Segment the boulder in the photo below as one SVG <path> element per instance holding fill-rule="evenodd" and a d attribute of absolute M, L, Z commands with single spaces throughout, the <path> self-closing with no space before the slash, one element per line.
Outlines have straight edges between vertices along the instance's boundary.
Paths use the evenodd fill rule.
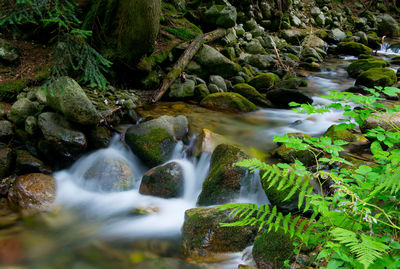
<path fill-rule="evenodd" d="M 319 62 L 323 62 L 323 58 L 314 48 L 310 47 L 304 47 L 303 51 L 302 49 L 301 57 L 303 61 L 307 61 L 308 58 L 314 59 L 310 62 L 316 61 Z"/>
<path fill-rule="evenodd" d="M 396 73 L 394 70 L 386 68 L 372 68 L 368 70 L 361 73 L 357 78 L 355 85 L 362 85 L 368 87 L 380 86 L 384 87 L 386 86 L 390 86 L 396 83 L 397 82 L 397 78 Z"/>
<path fill-rule="evenodd" d="M 366 55 L 372 54 L 372 49 L 368 47 L 363 44 L 355 42 L 340 42 L 337 47 L 337 52 L 342 54 L 351 55 L 357 56 L 361 54 L 368 54 Z"/>
<path fill-rule="evenodd" d="M 61 112 L 67 119 L 80 124 L 85 125 L 96 125 L 100 120 L 100 115 L 92 103 L 88 98 L 83 90 L 77 82 L 71 78 L 67 77 L 63 77 L 58 79 L 57 83 L 59 84 L 61 88 L 52 92 L 55 94 L 47 96 L 48 105 L 57 111 Z"/>
<path fill-rule="evenodd" d="M 126 131 L 125 140 L 134 153 L 148 165 L 152 167 L 159 165 L 167 161 L 174 149 L 176 140 L 182 140 L 187 135 L 188 129 L 188 119 L 184 116 L 179 116 L 175 117 L 169 116 L 162 116 L 160 117 L 131 127 Z"/>
<path fill-rule="evenodd" d="M 257 106 L 241 95 L 237 93 L 231 92 L 221 92 L 217 93 L 210 94 L 201 101 L 200 105 L 206 107 L 210 109 L 226 111 L 233 112 L 249 112 L 257 110 Z"/>
<path fill-rule="evenodd" d="M 25 130 L 29 135 L 33 136 L 37 135 L 39 130 L 37 118 L 34 116 L 28 116 L 25 121 Z"/>
<path fill-rule="evenodd" d="M 289 89 L 297 89 L 300 87 L 305 87 L 308 85 L 307 81 L 301 78 L 297 77 L 289 77 L 277 83 L 276 88 Z"/>
<path fill-rule="evenodd" d="M 333 125 L 328 128 L 328 129 L 324 134 L 323 136 L 325 136 L 329 137 L 334 140 L 342 140 L 348 142 L 360 142 L 367 143 L 368 141 L 369 140 L 365 137 L 359 134 L 354 133 L 347 129 L 343 129 L 339 128 L 338 127 L 337 125 Z"/>
<path fill-rule="evenodd" d="M 281 34 L 282 38 L 286 40 L 289 43 L 295 45 L 300 45 L 306 37 L 307 35 L 307 30 L 303 29 L 286 29 L 288 30 L 283 30 Z"/>
<path fill-rule="evenodd" d="M 400 128 L 400 115 L 396 114 L 389 114 L 387 113 L 381 114 L 374 113 L 368 117 L 364 122 L 362 126 L 360 127 L 362 132 L 365 133 L 369 130 L 372 129 L 376 128 L 379 126 L 386 130 L 393 130 L 393 126 L 388 122 L 390 122 L 399 128 Z"/>
<path fill-rule="evenodd" d="M 238 83 L 240 84 L 236 84 L 231 91 L 239 94 L 246 98 L 253 103 L 258 105 L 262 105 L 266 106 L 267 104 L 265 97 L 260 94 L 256 89 L 248 84 L 244 83 Z"/>
<path fill-rule="evenodd" d="M 272 90 L 267 92 L 267 100 L 268 100 L 274 105 L 280 108 L 288 108 L 290 102 L 294 102 L 302 104 L 305 103 L 311 104 L 313 103 L 313 99 L 308 96 L 304 93 L 299 90 L 291 89 L 274 89 Z"/>
<path fill-rule="evenodd" d="M 109 145 L 112 139 L 113 135 L 112 133 L 107 127 L 103 126 L 97 126 L 94 128 L 90 128 L 92 129 L 88 132 L 87 137 L 88 143 L 90 148 L 96 149 L 105 148 Z M 135 110 L 129 110 L 129 112 Z"/>
<path fill-rule="evenodd" d="M 398 37 L 400 33 L 399 28 L 398 22 L 393 17 L 388 14 L 384 14 L 380 19 L 380 21 L 378 25 L 378 32 L 380 36 L 397 37 Z"/>
<path fill-rule="evenodd" d="M 241 182 L 248 173 L 246 168 L 238 167 L 233 164 L 249 157 L 238 148 L 234 146 L 226 144 L 221 144 L 216 147 L 211 158 L 210 171 L 203 184 L 202 191 L 198 198 L 198 204 L 204 206 L 208 205 L 228 203 L 233 201 L 239 197 L 241 185 Z"/>
<path fill-rule="evenodd" d="M 293 242 L 293 238 L 291 238 L 290 234 L 286 233 L 280 229 L 276 232 L 273 228 L 270 232 L 266 231 L 262 235 L 257 237 L 254 243 L 252 252 L 253 258 L 257 264 L 257 268 L 284 268 L 284 260 L 290 260 L 294 253 L 293 254 L 294 247 Z"/>
<path fill-rule="evenodd" d="M 210 83 L 215 85 L 224 92 L 228 91 L 227 90 L 227 86 L 225 81 L 223 77 L 215 75 L 211 75 L 209 81 L 210 79 Z"/>
<path fill-rule="evenodd" d="M 341 42 L 346 39 L 347 36 L 346 35 L 343 31 L 338 28 L 333 28 L 328 34 L 328 40 L 331 42 L 336 43 Z"/>
<path fill-rule="evenodd" d="M 356 78 L 363 72 L 368 70 L 372 68 L 380 68 L 387 67 L 391 64 L 385 60 L 377 58 L 366 58 L 368 59 L 363 59 L 357 60 L 353 62 L 347 67 L 347 71 L 351 77 Z"/>
<path fill-rule="evenodd" d="M 195 81 L 190 79 L 186 79 L 185 81 L 182 81 L 178 79 L 171 85 L 168 96 L 171 98 L 178 99 L 184 99 L 194 97 Z"/>
<path fill-rule="evenodd" d="M 229 211 L 222 211 L 216 208 L 193 208 L 195 209 L 190 209 L 185 212 L 185 220 L 182 229 L 183 253 L 188 256 L 195 257 L 212 258 L 212 253 L 235 252 L 242 251 L 243 249 L 252 244 L 257 232 L 257 227 L 252 226 L 232 227 L 221 227 L 220 223 L 230 223 L 239 219 L 229 215 Z"/>
<path fill-rule="evenodd" d="M 39 173 L 34 173 L 32 174 L 22 175 L 17 178 L 12 186 L 9 191 L 8 199 L 13 206 L 21 210 L 36 211 L 41 211 L 49 209 L 53 203 L 55 199 L 56 195 L 56 180 L 51 176 Z"/>
<path fill-rule="evenodd" d="M 52 172 L 50 167 L 44 164 L 41 160 L 34 156 L 32 154 L 25 150 L 17 150 L 16 153 L 15 171 L 18 175 L 32 173 L 39 173 L 49 174 Z"/>
<path fill-rule="evenodd" d="M 163 198 L 174 198 L 179 197 L 183 195 L 184 187 L 184 177 L 183 170 L 180 164 L 176 162 L 171 162 L 164 165 L 158 166 L 152 169 L 145 174 L 142 179 L 139 191 L 142 194 L 155 196 Z"/>
<path fill-rule="evenodd" d="M 11 109 L 7 115 L 8 119 L 14 123 L 18 126 L 24 126 L 26 118 L 31 115 L 33 115 L 37 112 L 37 108 L 35 104 L 28 99 L 26 98 L 22 98 L 18 100 L 12 105 Z"/>
<path fill-rule="evenodd" d="M 11 168 L 12 168 L 15 157 L 15 155 L 14 151 L 10 148 L 3 144 L 0 144 L 0 179 L 5 177 L 9 175 L 11 172 Z"/>
<path fill-rule="evenodd" d="M 5 40 L 4 39 L 0 39 L 0 61 L 1 61 L 7 64 L 17 64 L 19 60 L 20 54 L 19 50 L 13 45 Z"/>
<path fill-rule="evenodd" d="M 214 48 L 207 45 L 203 45 L 203 46 L 196 55 L 195 58 L 196 62 L 200 64 L 208 73 L 212 74 L 219 75 L 225 78 L 229 78 L 233 76 L 240 70 L 240 66 L 236 64 L 230 60 Z"/>
<path fill-rule="evenodd" d="M 230 6 L 226 5 L 213 5 L 207 10 L 206 10 L 202 16 L 202 21 L 207 24 L 211 25 L 215 26 L 214 25 L 225 28 L 227 29 L 236 26 L 237 12 L 235 7 L 231 5 Z"/>
<path fill-rule="evenodd" d="M 132 170 L 128 161 L 123 158 L 119 157 L 103 157 L 97 159 L 89 168 L 84 175 L 85 183 L 86 187 L 93 190 L 108 191 L 121 191 L 130 189 L 133 185 L 134 177 L 135 176 Z"/>
<path fill-rule="evenodd" d="M 194 153 L 193 151 L 194 156 L 198 157 L 203 153 L 207 153 L 212 154 L 215 148 L 219 145 L 227 142 L 227 138 L 221 135 L 215 133 L 207 129 L 202 129 L 202 131 L 200 135 L 196 137 L 196 141 L 194 147 Z"/>
<path fill-rule="evenodd" d="M 244 49 L 247 53 L 254 54 L 265 54 L 266 52 L 262 45 L 261 44 L 259 40 L 255 39 L 251 40 L 251 41 L 244 44 Z"/>
<path fill-rule="evenodd" d="M 54 153 L 63 157 L 68 158 L 74 158 L 85 150 L 87 146 L 85 135 L 81 132 L 73 128 L 69 122 L 62 116 L 56 113 L 50 112 L 46 112 L 39 115 L 38 120 L 38 124 L 44 136 L 44 140 L 42 143 L 42 147 L 39 146 L 44 154 L 45 153 L 48 158 L 50 158 L 49 153 Z"/>
<path fill-rule="evenodd" d="M 273 88 L 276 83 L 280 81 L 280 79 L 276 74 L 272 73 L 260 73 L 254 77 L 249 80 L 248 84 L 254 87 L 258 91 L 263 93 L 272 88 Z"/>
<path fill-rule="evenodd" d="M 196 86 L 194 91 L 196 99 L 201 100 L 210 94 L 210 92 L 206 84 L 200 84 Z"/>
<path fill-rule="evenodd" d="M 14 134 L 14 132 L 13 127 L 11 122 L 5 120 L 1 120 L 0 123 L 0 142 L 5 142 L 5 143 L 9 142 L 12 137 Z"/>
<path fill-rule="evenodd" d="M 323 49 L 325 49 L 325 44 L 326 44 L 324 40 L 323 40 L 317 36 L 313 34 L 312 34 L 308 36 L 307 37 L 303 45 L 305 47 L 313 47 L 311 48 L 317 47 Z"/>

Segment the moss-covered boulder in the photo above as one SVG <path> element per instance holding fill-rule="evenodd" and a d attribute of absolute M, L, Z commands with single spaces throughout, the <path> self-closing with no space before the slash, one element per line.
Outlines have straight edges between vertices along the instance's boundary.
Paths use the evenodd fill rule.
<path fill-rule="evenodd" d="M 272 73 L 261 73 L 256 76 L 252 78 L 249 80 L 248 84 L 254 87 L 258 91 L 263 93 L 274 87 L 275 84 L 280 81 L 280 79 L 276 74 Z"/>
<path fill-rule="evenodd" d="M 364 133 L 368 132 L 368 130 L 376 128 L 379 126 L 386 130 L 394 130 L 392 124 L 393 124 L 399 128 L 400 128 L 400 115 L 394 114 L 385 113 L 381 114 L 376 113 L 372 113 L 364 122 L 362 126 L 360 127 L 362 132 Z"/>
<path fill-rule="evenodd" d="M 337 52 L 341 54 L 352 55 L 357 56 L 361 54 L 372 54 L 372 49 L 368 47 L 363 44 L 355 42 L 340 42 L 337 47 Z"/>
<path fill-rule="evenodd" d="M 53 203 L 55 199 L 56 195 L 56 180 L 51 176 L 39 173 L 29 174 L 20 176 L 16 179 L 9 191 L 8 199 L 13 206 L 20 210 L 35 211 L 41 211 L 49 209 Z"/>
<path fill-rule="evenodd" d="M 77 157 L 86 150 L 87 144 L 86 138 L 84 134 L 76 129 L 62 116 L 56 113 L 50 112 L 46 112 L 39 115 L 38 120 L 38 124 L 43 134 L 44 139 L 39 147 L 46 156 L 46 157 L 50 159 L 56 156 L 64 157 L 68 159 Z"/>
<path fill-rule="evenodd" d="M 216 93 L 211 94 L 206 97 L 201 101 L 200 105 L 214 110 L 219 110 L 233 112 L 249 112 L 254 111 L 258 109 L 256 105 L 241 95 L 237 93 L 231 92 L 222 92 Z"/>
<path fill-rule="evenodd" d="M 183 250 L 186 256 L 195 257 L 212 258 L 212 253 L 233 252 L 240 251 L 252 244 L 256 234 L 257 228 L 253 226 L 235 227 L 221 227 L 220 223 L 225 222 L 229 223 L 238 220 L 229 215 L 229 211 L 221 211 L 215 208 L 193 208 L 195 209 L 190 209 L 185 212 L 185 220 L 182 229 Z"/>
<path fill-rule="evenodd" d="M 171 85 L 168 96 L 171 98 L 176 99 L 184 99 L 191 98 L 195 96 L 195 81 L 190 79 L 186 79 L 185 81 L 177 80 Z"/>
<path fill-rule="evenodd" d="M 367 138 L 359 134 L 354 133 L 347 129 L 339 128 L 338 125 L 333 125 L 328 128 L 328 129 L 324 134 L 323 136 L 325 136 L 329 137 L 334 140 L 342 140 L 348 142 L 368 142 Z"/>
<path fill-rule="evenodd" d="M 197 136 L 195 141 L 194 148 L 193 152 L 194 156 L 198 157 L 203 153 L 207 153 L 212 154 L 215 148 L 219 145 L 227 142 L 228 140 L 229 139 L 221 135 L 215 133 L 207 129 L 203 129 L 200 135 Z"/>
<path fill-rule="evenodd" d="M 61 112 L 68 120 L 84 125 L 96 125 L 100 120 L 100 115 L 92 103 L 88 98 L 83 90 L 77 82 L 71 78 L 67 77 L 63 77 L 58 79 L 61 89 L 54 91 L 54 95 L 48 95 L 47 98 L 48 105 L 57 111 Z"/>
<path fill-rule="evenodd" d="M 5 143 L 9 142 L 12 137 L 14 134 L 14 130 L 11 122 L 4 120 L 0 120 L 0 142 L 4 142 Z"/>
<path fill-rule="evenodd" d="M 83 177 L 85 180 L 85 187 L 92 190 L 101 191 L 121 191 L 130 189 L 133 185 L 135 174 L 134 174 L 128 161 L 121 157 L 113 157 L 105 157 L 97 158 L 84 174 Z"/>
<path fill-rule="evenodd" d="M 385 60 L 376 58 L 366 58 L 368 59 L 363 59 L 357 60 L 353 62 L 347 67 L 347 71 L 351 77 L 356 78 L 363 72 L 368 70 L 372 68 L 380 68 L 387 67 L 391 64 Z"/>
<path fill-rule="evenodd" d="M 146 195 L 150 195 L 165 198 L 174 198 L 178 197 L 182 195 L 184 190 L 184 178 L 183 169 L 179 163 L 175 162 L 168 162 L 170 163 L 153 168 L 144 175 L 142 179 L 139 191 L 142 194 Z"/>
<path fill-rule="evenodd" d="M 386 86 L 390 86 L 396 83 L 397 82 L 397 78 L 396 73 L 394 70 L 386 68 L 372 68 L 368 70 L 363 72 L 358 76 L 356 81 L 355 83 L 356 85 L 360 85 L 368 87 L 380 86 L 384 87 Z"/>
<path fill-rule="evenodd" d="M 225 28 L 230 28 L 234 26 L 235 26 L 237 17 L 237 12 L 235 7 L 231 5 L 230 6 L 226 5 L 213 5 L 207 10 L 203 13 L 201 18 L 203 22 L 209 25 L 222 27 Z"/>
<path fill-rule="evenodd" d="M 225 78 L 229 78 L 237 74 L 240 69 L 240 66 L 230 60 L 217 50 L 212 47 L 207 45 L 203 45 L 203 46 L 198 52 L 195 57 L 196 62 L 200 64 L 204 70 L 206 72 L 210 74 L 219 75 Z"/>
<path fill-rule="evenodd" d="M 260 94 L 256 89 L 248 84 L 244 83 L 240 83 L 233 86 L 232 92 L 235 92 L 241 95 L 246 98 L 250 101 L 257 105 L 266 106 L 267 104 L 265 97 Z"/>
<path fill-rule="evenodd" d="M 380 21 L 378 25 L 378 31 L 380 36 L 397 37 L 400 35 L 400 32 L 399 28 L 398 21 L 388 14 L 384 14 L 380 19 Z"/>
<path fill-rule="evenodd" d="M 187 135 L 188 127 L 188 119 L 184 116 L 179 116 L 175 117 L 167 116 L 161 116 L 161 117 L 131 127 L 126 131 L 125 140 L 135 154 L 140 158 L 148 165 L 152 167 L 159 165 L 167 161 L 172 153 L 175 146 L 175 141 L 183 139 Z"/>
<path fill-rule="evenodd" d="M 16 151 L 15 172 L 19 175 L 31 173 L 40 173 L 49 174 L 52 172 L 50 167 L 48 165 L 44 164 L 41 160 L 34 156 L 29 152 L 25 150 L 18 150 Z"/>
<path fill-rule="evenodd" d="M 308 85 L 307 81 L 299 77 L 289 76 L 288 77 L 278 83 L 277 82 L 276 88 L 291 89 L 297 89 L 300 87 L 305 87 Z"/>
<path fill-rule="evenodd" d="M 210 171 L 203 184 L 202 191 L 198 198 L 198 205 L 208 205 L 228 203 L 233 201 L 239 196 L 240 192 L 241 182 L 247 174 L 247 170 L 242 167 L 238 167 L 233 164 L 246 158 L 248 156 L 238 148 L 234 146 L 226 144 L 221 144 L 216 147 L 211 158 Z"/>
<path fill-rule="evenodd" d="M 8 119 L 20 127 L 24 126 L 26 118 L 31 115 L 34 115 L 38 111 L 36 105 L 28 99 L 26 98 L 22 98 L 18 100 L 12 105 L 11 109 L 7 115 Z"/>
<path fill-rule="evenodd" d="M 272 90 L 267 92 L 267 99 L 274 105 L 280 108 L 288 108 L 290 102 L 295 102 L 300 104 L 309 103 L 307 104 L 311 104 L 313 103 L 313 99 L 306 95 L 306 94 L 299 90 L 293 89 L 274 89 Z"/>
<path fill-rule="evenodd" d="M 289 234 L 285 234 L 282 230 L 275 231 L 273 228 L 270 232 L 267 231 L 265 232 L 255 240 L 252 252 L 253 257 L 257 265 L 257 268 L 284 268 L 284 260 L 290 260 L 294 254 L 293 252 L 294 248 L 293 241 Z"/>

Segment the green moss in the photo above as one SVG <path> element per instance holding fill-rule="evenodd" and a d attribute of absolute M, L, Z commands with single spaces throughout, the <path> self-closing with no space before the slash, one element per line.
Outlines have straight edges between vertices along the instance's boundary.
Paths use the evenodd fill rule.
<path fill-rule="evenodd" d="M 280 230 L 276 231 L 272 230 L 269 232 L 264 232 L 261 236 L 257 237 L 254 243 L 252 254 L 257 264 L 262 264 L 264 265 L 269 264 L 268 268 L 284 268 L 283 264 L 285 260 L 289 260 L 294 255 L 293 251 L 294 249 L 293 242 L 289 234 L 286 234 Z"/>
<path fill-rule="evenodd" d="M 375 58 L 366 58 L 368 59 L 363 59 L 357 60 L 353 62 L 347 67 L 347 71 L 351 77 L 352 77 L 356 78 L 359 74 L 372 68 L 379 68 L 386 67 L 390 65 L 386 60 Z"/>
<path fill-rule="evenodd" d="M 250 85 L 257 89 L 258 91 L 263 92 L 264 92 L 269 89 L 274 87 L 275 84 L 280 81 L 280 79 L 276 74 L 272 73 L 261 73 L 256 76 L 250 79 L 248 83 Z"/>
<path fill-rule="evenodd" d="M 365 137 L 361 135 L 355 134 L 346 129 L 342 130 L 337 128 L 337 125 L 333 125 L 329 127 L 329 129 L 323 135 L 331 138 L 334 140 L 341 140 L 349 142 L 357 142 L 364 141 L 368 140 Z"/>
<path fill-rule="evenodd" d="M 356 42 L 340 42 L 337 47 L 337 52 L 339 53 L 357 56 L 361 54 L 372 54 L 372 49 L 368 47 L 363 44 Z"/>
<path fill-rule="evenodd" d="M 262 102 L 265 98 L 253 87 L 245 83 L 238 83 L 240 84 L 236 84 L 233 88 L 232 91 L 241 95 L 248 99 L 252 102 L 254 103 L 258 103 Z"/>
<path fill-rule="evenodd" d="M 185 40 L 190 40 L 196 37 L 198 35 L 193 33 L 185 29 L 181 28 L 175 28 L 164 26 L 162 26 L 162 29 L 172 34 L 181 39 L 187 41 Z"/>
<path fill-rule="evenodd" d="M 14 100 L 19 93 L 26 87 L 28 83 L 28 79 L 18 79 L 20 80 L 15 80 L 3 82 L 0 86 L 0 99 L 6 101 L 10 101 Z"/>
<path fill-rule="evenodd" d="M 254 111 L 258 109 L 256 105 L 241 95 L 237 93 L 231 92 L 224 92 L 218 93 L 211 94 L 206 97 L 201 101 L 201 105 L 211 109 L 228 111 L 235 112 L 247 112 Z"/>
<path fill-rule="evenodd" d="M 390 86 L 396 83 L 397 79 L 396 72 L 390 69 L 386 68 L 372 68 L 368 70 L 361 73 L 358 77 L 356 81 L 356 85 L 362 85 L 368 87 L 380 86 L 384 87 L 386 86 Z"/>
<path fill-rule="evenodd" d="M 50 76 L 50 67 L 48 66 L 39 66 L 34 69 L 35 80 L 38 81 L 42 81 L 46 79 Z"/>
<path fill-rule="evenodd" d="M 297 62 L 301 61 L 300 60 L 299 57 L 291 53 L 288 53 L 284 55 L 286 55 L 286 56 L 296 61 Z"/>

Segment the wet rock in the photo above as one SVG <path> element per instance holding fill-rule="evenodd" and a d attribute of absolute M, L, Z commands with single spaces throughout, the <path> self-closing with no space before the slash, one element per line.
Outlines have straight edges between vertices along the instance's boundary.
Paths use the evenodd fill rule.
<path fill-rule="evenodd" d="M 195 97 L 199 100 L 201 100 L 210 94 L 210 92 L 206 84 L 200 84 L 196 86 L 194 91 L 195 95 Z"/>
<path fill-rule="evenodd" d="M 239 83 L 241 84 L 237 84 L 233 87 L 232 92 L 235 92 L 243 96 L 253 103 L 258 105 L 267 106 L 268 104 L 264 96 L 263 96 L 253 87 L 245 83 Z"/>
<path fill-rule="evenodd" d="M 200 269 L 204 268 L 202 266 L 186 262 L 180 259 L 172 258 L 159 258 L 155 259 L 143 259 L 144 261 L 137 263 L 130 267 L 130 268 L 135 269 L 186 269 Z"/>
<path fill-rule="evenodd" d="M 45 141 L 50 152 L 42 152 L 48 154 L 52 152 L 66 158 L 74 158 L 85 150 L 87 146 L 85 135 L 81 132 L 73 128 L 69 122 L 62 116 L 58 114 L 51 112 L 46 112 L 39 115 L 38 120 L 38 124 L 44 136 Z"/>
<path fill-rule="evenodd" d="M 103 126 L 95 126 L 97 127 L 91 129 L 87 135 L 88 145 L 89 143 L 90 148 L 96 149 L 105 148 L 108 146 L 112 139 L 113 135 L 109 129 Z"/>
<path fill-rule="evenodd" d="M 175 162 L 171 162 L 164 165 L 159 166 L 154 168 L 149 171 L 143 176 L 139 191 L 142 194 L 155 196 L 163 198 L 172 198 L 179 197 L 183 194 L 184 188 L 184 179 L 183 170 L 179 163 Z"/>
<path fill-rule="evenodd" d="M 4 177 L 2 178 L 0 175 L 0 198 L 4 198 L 8 197 L 8 192 L 16 178 L 14 176 Z M 0 165 L 1 167 L 1 163 Z"/>
<path fill-rule="evenodd" d="M 215 93 L 211 94 L 206 97 L 201 101 L 200 105 L 211 109 L 224 111 L 237 112 L 249 112 L 257 110 L 257 106 L 241 95 L 237 93 L 231 92 L 221 92 L 219 93 Z"/>
<path fill-rule="evenodd" d="M 250 79 L 248 83 L 250 85 L 254 87 L 258 91 L 263 93 L 272 88 L 273 88 L 276 83 L 280 81 L 280 79 L 276 74 L 272 73 L 261 73 L 256 76 Z"/>
<path fill-rule="evenodd" d="M 14 151 L 10 148 L 3 144 L 0 144 L 0 179 L 7 176 L 11 173 L 11 169 L 13 165 L 15 157 L 15 155 Z"/>
<path fill-rule="evenodd" d="M 96 190 L 107 191 L 118 191 L 127 190 L 131 188 L 133 184 L 134 176 L 135 176 L 129 164 L 126 160 L 122 158 L 110 157 L 98 158 L 85 173 L 83 177 L 86 181 L 86 187 L 90 189 Z"/>
<path fill-rule="evenodd" d="M 227 140 L 228 139 L 221 135 L 215 133 L 207 129 L 203 129 L 201 134 L 197 137 L 196 138 L 196 142 L 194 148 L 194 156 L 198 157 L 203 153 L 207 153 L 212 154 L 214 150 L 218 145 L 222 144 L 227 141 Z"/>
<path fill-rule="evenodd" d="M 0 61 L 1 61 L 8 64 L 14 64 L 18 63 L 20 55 L 20 53 L 19 51 L 15 46 L 3 39 L 0 39 Z"/>
<path fill-rule="evenodd" d="M 223 76 L 221 77 L 228 78 L 233 76 L 240 70 L 240 66 L 236 64 L 230 60 L 218 51 L 215 49 L 207 45 L 204 45 L 195 56 L 195 59 L 208 73 Z"/>
<path fill-rule="evenodd" d="M 293 245 L 293 240 L 290 236 L 290 234 L 286 234 L 281 230 L 275 231 L 273 228 L 271 231 L 267 232 L 256 238 L 253 248 L 252 253 L 253 257 L 256 262 L 258 268 L 272 269 L 273 268 L 283 268 L 284 260 L 290 260 L 293 255 L 294 246 Z"/>
<path fill-rule="evenodd" d="M 363 59 L 357 60 L 353 62 L 347 67 L 347 71 L 351 77 L 356 78 L 363 72 L 368 70 L 372 68 L 378 68 L 387 67 L 391 64 L 385 60 L 376 58 L 370 58 L 366 59 Z"/>
<path fill-rule="evenodd" d="M 235 6 L 215 5 L 213 5 L 206 11 L 202 17 L 203 22 L 207 24 L 220 26 L 221 27 L 226 28 L 230 28 L 236 25 L 237 13 Z"/>
<path fill-rule="evenodd" d="M 174 83 L 170 88 L 170 90 L 168 96 L 171 98 L 182 99 L 194 97 L 194 95 L 195 81 L 191 80 L 192 79 L 187 79 L 184 81 L 182 81 L 178 79 Z"/>
<path fill-rule="evenodd" d="M 221 211 L 215 208 L 194 208 L 186 211 L 184 224 L 182 228 L 183 246 L 184 254 L 191 257 L 204 257 L 204 258 L 212 256 L 212 253 L 231 252 L 240 251 L 252 244 L 256 234 L 257 228 L 253 226 L 235 227 L 221 227 L 220 223 L 229 223 L 238 219 L 228 215 L 230 211 Z"/>
<path fill-rule="evenodd" d="M 398 22 L 391 16 L 388 14 L 384 14 L 380 19 L 380 21 L 378 25 L 378 31 L 380 36 L 397 37 L 398 37 L 400 33 L 399 28 Z"/>
<path fill-rule="evenodd" d="M 17 208 L 21 210 L 36 211 L 41 211 L 49 209 L 53 203 L 55 199 L 56 195 L 56 180 L 52 177 L 48 175 L 37 173 L 22 175 L 17 178 L 12 186 L 9 191 L 8 198 L 12 205 Z"/>
<path fill-rule="evenodd" d="M 27 98 L 23 98 L 18 100 L 12 105 L 10 112 L 7 115 L 8 119 L 14 123 L 18 126 L 24 126 L 26 118 L 29 116 L 33 115 L 37 112 L 37 108 L 35 104 L 28 99 Z"/>
<path fill-rule="evenodd" d="M 11 122 L 5 120 L 1 120 L 3 121 L 0 121 L 0 142 L 5 142 L 5 143 L 9 142 L 12 137 L 14 134 L 14 132 L 13 127 Z"/>
<path fill-rule="evenodd" d="M 328 129 L 324 134 L 323 136 L 326 136 L 331 138 L 334 140 L 342 140 L 348 142 L 368 142 L 367 138 L 359 134 L 354 133 L 347 129 L 344 129 L 338 128 L 338 125 L 333 125 L 328 128 Z"/>
<path fill-rule="evenodd" d="M 175 146 L 175 141 L 183 139 L 187 135 L 188 127 L 188 119 L 184 116 L 179 116 L 175 117 L 167 116 L 163 116 L 156 119 L 145 122 L 138 125 L 130 127 L 127 131 L 125 138 L 127 144 L 129 145 L 133 152 L 147 164 L 152 167 L 159 165 L 167 161 L 169 157 L 172 153 Z"/>
<path fill-rule="evenodd" d="M 223 77 L 214 75 L 213 75 L 211 76 L 210 77 L 210 83 L 215 85 L 224 92 L 228 91 L 227 90 L 227 86 L 225 81 Z"/>
<path fill-rule="evenodd" d="M 368 47 L 372 48 L 374 50 L 379 50 L 381 47 L 381 39 L 375 36 L 371 35 L 367 35 L 367 39 Z"/>
<path fill-rule="evenodd" d="M 235 166 L 234 163 L 247 158 L 247 155 L 243 153 L 240 149 L 234 146 L 226 144 L 221 144 L 216 147 L 212 155 L 209 174 L 203 184 L 202 191 L 198 198 L 198 204 L 203 205 L 222 204 L 230 202 L 239 197 L 241 182 L 247 174 L 247 170 L 244 168 Z"/>
<path fill-rule="evenodd" d="M 372 49 L 368 47 L 363 44 L 355 42 L 340 42 L 337 47 L 337 52 L 342 54 L 351 55 L 357 56 L 361 54 L 368 54 L 366 55 L 372 54 Z"/>
<path fill-rule="evenodd" d="M 57 111 L 60 111 L 67 119 L 80 124 L 85 125 L 94 125 L 98 123 L 100 119 L 100 115 L 95 108 L 92 103 L 88 98 L 83 90 L 77 82 L 71 78 L 67 77 L 61 77 L 58 81 L 62 87 L 60 90 L 54 91 L 54 95 L 48 95 L 47 97 L 48 105 Z"/>
<path fill-rule="evenodd" d="M 386 86 L 390 86 L 396 83 L 397 82 L 397 78 L 396 73 L 394 70 L 386 68 L 372 68 L 368 70 L 361 73 L 357 78 L 355 85 L 362 85 L 368 87 L 380 86 L 384 87 Z"/>
<path fill-rule="evenodd" d="M 274 89 L 272 90 L 267 92 L 267 100 L 268 100 L 274 105 L 281 108 L 286 108 L 290 107 L 289 104 L 291 102 L 295 102 L 300 104 L 309 103 L 307 104 L 312 104 L 313 102 L 312 98 L 303 93 L 299 90 L 289 89 Z"/>
<path fill-rule="evenodd" d="M 360 38 L 360 43 L 365 44 L 363 45 L 368 45 L 368 38 L 365 32 L 361 31 L 360 31 L 355 34 L 355 35 Z"/>
<path fill-rule="evenodd" d="M 50 167 L 49 166 L 44 164 L 41 160 L 34 156 L 32 154 L 25 150 L 17 150 L 16 153 L 16 157 L 15 172 L 20 175 L 22 174 L 35 173 L 39 173 L 49 174 L 52 172 Z"/>

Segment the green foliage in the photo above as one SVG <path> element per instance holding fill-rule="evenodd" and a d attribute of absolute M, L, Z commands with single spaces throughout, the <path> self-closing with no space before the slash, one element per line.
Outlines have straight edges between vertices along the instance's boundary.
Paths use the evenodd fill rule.
<path fill-rule="evenodd" d="M 8 0 L 4 5 L 6 10 L 0 14 L 0 27 L 17 27 L 24 24 L 35 24 L 42 28 L 56 32 L 53 60 L 55 60 L 50 70 L 50 78 L 44 83 L 43 88 L 49 91 L 56 89 L 60 89 L 60 85 L 56 85 L 57 78 L 68 75 L 77 75 L 82 83 L 87 83 L 93 87 L 105 88 L 108 82 L 104 74 L 111 65 L 111 63 L 95 50 L 88 42 L 88 38 L 91 36 L 92 32 L 87 30 L 83 30 L 81 26 L 82 22 L 78 19 L 77 1 L 73 0 L 16 0 Z"/>
<path fill-rule="evenodd" d="M 223 223 L 222 226 L 259 225 L 268 229 L 280 229 L 297 238 L 303 244 L 320 248 L 319 254 L 316 258 L 317 265 L 323 261 L 327 268 L 399 268 L 400 264 L 399 240 L 400 220 L 399 208 L 400 204 L 400 150 L 396 148 L 400 141 L 400 127 L 392 121 L 392 116 L 400 113 L 400 105 L 383 105 L 384 95 L 395 97 L 400 90 L 392 87 L 377 87 L 373 89 L 368 89 L 369 95 L 362 95 L 346 92 L 330 91 L 326 98 L 335 101 L 323 108 L 316 108 L 309 105 L 302 105 L 297 111 L 305 113 L 320 113 L 330 109 L 341 109 L 345 118 L 338 128 L 351 129 L 355 127 L 355 121 L 361 128 L 368 117 L 376 117 L 386 124 L 373 129 L 365 130 L 365 135 L 371 139 L 370 151 L 373 156 L 374 165 L 353 165 L 341 157 L 346 142 L 325 137 L 297 137 L 286 135 L 275 137 L 275 141 L 282 143 L 287 147 L 299 150 L 311 150 L 314 154 L 317 165 L 312 167 L 306 167 L 297 159 L 293 164 L 281 163 L 274 165 L 267 164 L 255 159 L 245 160 L 235 165 L 249 168 L 250 172 L 261 170 L 264 189 L 274 187 L 281 191 L 288 190 L 286 200 L 295 194 L 299 196 L 298 207 L 313 214 L 309 219 L 300 221 L 300 216 L 284 215 L 279 212 L 275 204 L 272 209 L 268 205 L 236 204 L 221 206 L 221 210 L 229 209 L 242 219 L 233 223 Z M 318 192 L 314 192 L 306 182 L 312 178 L 320 187 Z M 324 187 L 328 185 L 331 191 L 324 193 Z"/>

